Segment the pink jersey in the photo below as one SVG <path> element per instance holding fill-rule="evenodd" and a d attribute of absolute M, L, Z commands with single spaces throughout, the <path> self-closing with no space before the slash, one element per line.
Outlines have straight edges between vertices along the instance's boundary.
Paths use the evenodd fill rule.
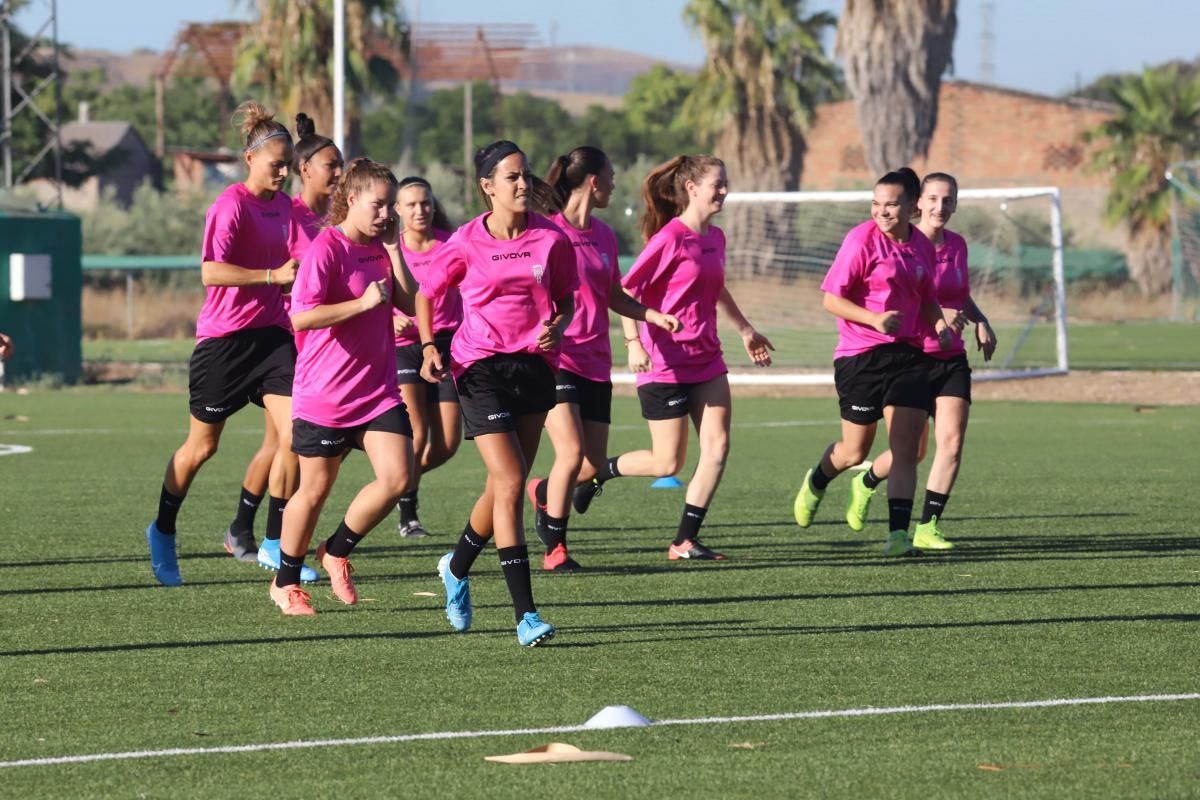
<path fill-rule="evenodd" d="M 593 218 L 589 230 L 579 231 L 560 213 L 552 218 L 573 246 L 580 284 L 575 293 L 574 317 L 564 334 L 559 366 L 588 380 L 604 382 L 611 380 L 612 360 L 608 309 L 613 283 L 621 280 L 617 239 L 611 228 L 601 221 Z"/>
<path fill-rule="evenodd" d="M 710 226 L 707 234 L 701 235 L 692 230 L 675 217 L 652 237 L 624 279 L 623 285 L 646 306 L 676 316 L 684 327 L 675 334 L 647 324 L 641 326 L 640 339 L 651 360 L 651 372 L 637 374 L 637 383 L 701 383 L 727 372 L 717 332 L 717 301 L 724 286 L 725 238 L 721 228 Z"/>
<path fill-rule="evenodd" d="M 848 299 L 872 312 L 895 310 L 902 313 L 901 325 L 896 334 L 884 334 L 867 325 L 838 318 L 837 325 L 839 340 L 834 352 L 834 358 L 857 355 L 883 345 L 898 342 L 921 348 L 927 323 L 920 317 L 923 302 L 936 300 L 933 282 L 934 251 L 929 239 L 913 225 L 908 242 L 896 242 L 881 232 L 873 219 L 854 227 L 846 236 L 821 286 L 823 291 Z"/>
<path fill-rule="evenodd" d="M 223 191 L 208 210 L 202 247 L 202 261 L 225 263 L 251 270 L 276 269 L 288 260 L 288 240 L 291 215 L 291 200 L 284 192 L 276 192 L 270 200 L 259 199 L 239 182 Z M 209 286 L 206 290 L 206 298 L 197 322 L 197 340 L 222 337 L 241 330 L 276 326 L 290 330 L 280 287 L 263 285 L 234 287 Z"/>
<path fill-rule="evenodd" d="M 302 260 L 308 248 L 325 226 L 323 217 L 312 211 L 304 201 L 302 195 L 296 195 L 292 201 L 292 217 L 289 232 L 288 247 L 291 258 Z"/>
<path fill-rule="evenodd" d="M 390 301 L 333 326 L 300 331 L 296 335 L 298 353 L 293 384 L 293 418 L 328 427 L 347 428 L 363 424 L 402 403 L 395 377 L 395 357 L 392 343 Z M 389 295 L 393 279 L 390 259 L 383 245 L 376 240 L 362 246 L 351 241 L 335 226 L 324 229 L 311 244 L 303 259 L 292 293 L 293 314 L 324 305 L 332 305 L 359 298 L 371 281 L 387 280 Z"/>
<path fill-rule="evenodd" d="M 968 249 L 964 237 L 947 230 L 943 230 L 943 243 L 935 248 L 934 284 L 938 302 L 945 309 L 963 310 L 970 296 L 968 266 Z M 951 329 L 954 342 L 949 350 L 941 350 L 936 336 L 926 326 L 922 349 L 929 355 L 946 360 L 966 353 L 961 334 Z M 952 311 L 946 311 L 947 319 L 952 315 Z"/>
<path fill-rule="evenodd" d="M 457 287 L 450 287 L 442 297 L 433 302 L 433 329 L 435 334 L 456 330 L 461 323 L 463 316 L 462 298 Z M 452 235 L 448 232 L 434 229 L 434 242 L 430 250 L 422 252 L 415 252 L 407 248 L 401 236 L 400 244 L 402 253 L 410 272 L 419 283 L 423 274 L 433 260 L 434 254 Z M 400 347 L 419 343 L 419 332 L 414 318 L 409 318 L 413 323 L 395 335 L 395 344 Z M 400 310 L 394 308 L 394 315 L 398 317 L 406 317 Z"/>
<path fill-rule="evenodd" d="M 463 322 L 453 337 L 451 349 L 453 375 L 460 377 L 473 363 L 493 355 L 527 353 L 541 355 L 554 370 L 558 367 L 558 351 L 544 352 L 535 344 L 544 329 L 543 323 L 552 318 L 554 300 L 564 297 L 579 286 L 572 246 L 556 225 L 538 214 L 528 213 L 528 229 L 514 240 L 494 239 L 485 226 L 486 213 L 462 226 L 438 251 L 420 279 L 420 291 L 435 302 L 457 285 L 463 301 Z"/>

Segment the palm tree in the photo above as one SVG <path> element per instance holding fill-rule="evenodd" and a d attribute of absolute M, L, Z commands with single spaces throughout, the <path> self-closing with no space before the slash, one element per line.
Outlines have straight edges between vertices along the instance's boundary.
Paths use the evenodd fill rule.
<path fill-rule="evenodd" d="M 333 0 L 242 0 L 258 10 L 258 19 L 250 25 L 238 51 L 234 83 L 242 93 L 256 94 L 288 124 L 301 110 L 314 119 L 319 132 L 329 134 L 333 130 L 332 85 Z M 407 55 L 408 35 L 402 10 L 396 0 L 346 0 L 346 148 L 348 156 L 359 152 L 361 103 L 373 91 L 394 91 L 399 83 L 399 70 Z"/>
<path fill-rule="evenodd" d="M 805 149 L 803 131 L 812 118 L 817 100 L 840 91 L 836 68 L 825 55 L 821 42 L 824 32 L 836 24 L 836 19 L 824 11 L 804 17 L 804 0 L 690 0 L 685 8 L 684 18 L 702 34 L 708 58 L 687 107 L 690 115 L 707 132 L 715 133 L 715 152 L 726 161 L 732 180 L 740 190 L 783 190 L 799 188 Z"/>
<path fill-rule="evenodd" d="M 926 155 L 936 125 L 941 77 L 951 62 L 956 26 L 956 0 L 846 0 L 838 27 L 837 52 L 844 58 L 847 83 L 854 98 L 867 162 L 877 175 L 911 162 L 915 157 Z"/>
<path fill-rule="evenodd" d="M 1170 215 L 1171 191 L 1166 172 L 1171 164 L 1200 154 L 1200 75 L 1183 79 L 1175 66 L 1165 69 L 1146 69 L 1139 75 L 1123 76 L 1113 87 L 1111 99 L 1119 107 L 1116 115 L 1085 134 L 1088 141 L 1098 144 L 1091 161 L 1093 168 L 1110 174 L 1110 186 L 1105 205 L 1106 220 L 1112 225 L 1127 223 L 1130 236 L 1127 260 L 1131 277 L 1145 295 L 1156 295 L 1169 290 L 1172 280 Z"/>

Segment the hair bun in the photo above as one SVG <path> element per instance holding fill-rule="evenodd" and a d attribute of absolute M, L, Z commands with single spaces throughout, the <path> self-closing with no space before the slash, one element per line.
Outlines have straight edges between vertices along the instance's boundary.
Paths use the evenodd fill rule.
<path fill-rule="evenodd" d="M 303 138 L 315 135 L 315 124 L 311 118 L 306 114 L 302 112 L 296 115 L 295 119 L 298 138 Z"/>

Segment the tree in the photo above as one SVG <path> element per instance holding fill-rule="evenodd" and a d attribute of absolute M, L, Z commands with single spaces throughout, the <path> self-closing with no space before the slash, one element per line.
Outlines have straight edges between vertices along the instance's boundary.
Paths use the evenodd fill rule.
<path fill-rule="evenodd" d="M 703 35 L 708 58 L 687 105 L 691 116 L 702 129 L 716 134 L 716 151 L 726 162 L 733 183 L 745 190 L 783 190 L 799 188 L 805 145 L 802 131 L 812 119 L 819 95 L 835 90 L 837 73 L 822 48 L 822 35 L 837 22 L 826 11 L 804 16 L 804 0 L 690 0 L 685 9 L 684 18 Z"/>
<path fill-rule="evenodd" d="M 1091 162 L 1094 169 L 1108 173 L 1111 183 L 1104 207 L 1108 224 L 1127 223 L 1131 235 L 1127 258 L 1131 276 L 1145 295 L 1156 295 L 1169 290 L 1171 283 L 1171 241 L 1170 222 L 1171 190 L 1165 174 L 1171 164 L 1200 154 L 1200 76 L 1183 78 L 1176 67 L 1158 70 L 1150 69 L 1118 80 L 1110 99 L 1119 106 L 1117 115 L 1088 132 L 1085 138 L 1098 145 Z"/>
<path fill-rule="evenodd" d="M 867 161 L 873 171 L 880 174 L 912 162 L 914 158 L 926 155 L 936 126 L 941 78 L 950 64 L 957 24 L 955 0 L 846 0 L 838 26 L 837 51 L 844 58 L 847 83 L 854 98 Z"/>
<path fill-rule="evenodd" d="M 333 130 L 332 54 L 333 30 L 333 0 L 242 0 L 257 8 L 258 14 L 238 49 L 234 83 L 242 92 L 256 94 L 277 111 L 278 118 L 288 124 L 302 110 L 315 120 L 319 132 L 329 135 Z M 401 8 L 395 0 L 346 0 L 346 155 L 360 153 L 360 106 L 372 92 L 394 92 L 400 83 L 395 57 L 407 52 L 408 35 Z M 390 49 L 393 59 L 384 55 Z"/>

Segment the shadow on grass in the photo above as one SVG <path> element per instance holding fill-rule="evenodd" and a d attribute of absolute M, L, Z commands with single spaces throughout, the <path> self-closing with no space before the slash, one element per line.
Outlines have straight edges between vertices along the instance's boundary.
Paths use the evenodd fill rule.
<path fill-rule="evenodd" d="M 825 635 L 998 628 L 1056 625 L 1152 622 L 1193 623 L 1200 622 L 1200 614 L 1146 614 L 1142 615 L 1108 615 L 972 621 L 819 626 L 738 626 L 735 630 L 707 633 L 688 632 L 679 636 L 664 636 L 656 638 L 632 638 L 627 635 L 630 630 L 673 630 L 673 623 L 642 624 L 606 626 L 584 626 L 560 630 L 560 637 L 552 646 L 556 648 L 587 648 L 614 645 L 669 643 L 688 641 L 809 635 Z M 562 641 L 562 637 L 569 637 L 571 633 L 586 634 L 614 634 L 620 638 L 612 642 L 582 642 Z M 713 627 L 726 628 L 740 624 L 734 622 L 710 622 Z"/>
<path fill-rule="evenodd" d="M 371 640 L 417 640 L 459 635 L 452 631 L 432 632 L 350 633 L 212 640 L 132 643 L 105 645 L 0 651 L 0 658 L 11 657 L 82 654 L 92 655 L 106 653 L 164 650 L 186 650 L 202 648 L 247 645 L 277 645 L 340 641 Z"/>

